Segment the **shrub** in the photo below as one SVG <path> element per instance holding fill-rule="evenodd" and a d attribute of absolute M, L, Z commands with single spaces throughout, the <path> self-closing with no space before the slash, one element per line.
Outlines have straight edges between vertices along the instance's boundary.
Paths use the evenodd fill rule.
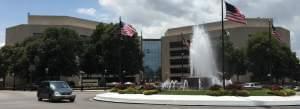
<path fill-rule="evenodd" d="M 127 86 L 123 84 L 118 84 L 114 87 L 117 88 L 119 90 L 123 90 L 127 88 Z"/>
<path fill-rule="evenodd" d="M 145 95 L 150 95 L 159 93 L 159 91 L 157 90 L 146 90 L 142 93 Z"/>
<path fill-rule="evenodd" d="M 283 90 L 274 90 L 269 93 L 277 96 L 287 96 L 287 93 Z"/>
<path fill-rule="evenodd" d="M 152 84 L 146 83 L 148 84 L 144 84 L 143 87 L 144 90 L 153 90 L 157 88 Z"/>
<path fill-rule="evenodd" d="M 272 85 L 271 88 L 271 90 L 282 90 L 283 88 L 281 86 L 277 85 Z"/>
<path fill-rule="evenodd" d="M 220 89 L 223 88 L 219 85 L 214 85 L 210 87 L 209 90 L 214 91 L 222 90 Z"/>
<path fill-rule="evenodd" d="M 246 90 L 237 90 L 235 94 L 237 96 L 249 96 L 250 94 L 250 92 Z"/>
<path fill-rule="evenodd" d="M 127 89 L 123 90 L 118 90 L 118 93 L 121 94 L 140 94 L 141 92 L 142 91 L 138 90 L 134 87 L 128 87 Z"/>
<path fill-rule="evenodd" d="M 228 94 L 227 91 L 223 90 L 219 89 L 221 90 L 211 90 L 207 92 L 207 95 L 214 96 L 223 96 Z"/>
<path fill-rule="evenodd" d="M 287 97 L 288 96 L 296 95 L 296 91 L 295 91 L 291 89 L 285 89 L 283 90 L 287 93 Z"/>
<path fill-rule="evenodd" d="M 118 92 L 118 89 L 114 87 L 111 89 L 110 88 L 110 92 Z"/>
<path fill-rule="evenodd" d="M 231 85 L 227 85 L 225 88 L 228 90 L 242 90 L 243 88 L 241 84 L 229 84 Z"/>
<path fill-rule="evenodd" d="M 118 93 L 121 94 L 126 94 L 126 91 L 124 90 L 118 90 Z"/>

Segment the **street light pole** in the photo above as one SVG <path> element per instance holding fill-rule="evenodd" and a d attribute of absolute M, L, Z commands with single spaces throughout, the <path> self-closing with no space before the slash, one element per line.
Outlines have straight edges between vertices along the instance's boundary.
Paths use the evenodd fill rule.
<path fill-rule="evenodd" d="M 81 84 L 80 82 L 81 87 L 80 89 L 82 93 L 83 90 L 83 78 L 82 80 L 83 74 L 86 72 L 80 71 L 80 80 Z"/>
<path fill-rule="evenodd" d="M 45 68 L 46 78 L 46 80 L 49 80 L 48 77 L 49 79 L 48 75 L 49 77 L 48 72 L 48 68 Z"/>
<path fill-rule="evenodd" d="M 104 89 L 106 89 L 106 80 L 105 76 L 107 73 L 107 69 L 104 69 L 104 76 L 103 74 L 104 78 Z"/>
<path fill-rule="evenodd" d="M 15 90 L 15 73 L 12 73 L 13 79 L 13 90 Z"/>

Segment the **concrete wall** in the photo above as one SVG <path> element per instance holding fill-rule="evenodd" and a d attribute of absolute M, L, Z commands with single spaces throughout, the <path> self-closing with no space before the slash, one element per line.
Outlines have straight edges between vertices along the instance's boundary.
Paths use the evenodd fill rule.
<path fill-rule="evenodd" d="M 34 36 L 36 33 L 40 34 L 44 32 L 47 28 L 66 28 L 71 29 L 77 32 L 79 34 L 77 35 L 82 35 L 89 36 L 93 33 L 93 29 L 86 28 L 73 26 L 67 25 L 46 25 L 28 24 L 21 24 L 23 25 L 19 25 L 12 27 L 6 29 L 6 45 L 10 45 L 14 44 L 18 42 L 20 42 L 26 39 L 26 38 Z"/>
<path fill-rule="evenodd" d="M 96 27 L 99 22 L 87 20 L 73 17 L 65 16 L 49 16 L 33 15 L 29 15 L 28 18 L 28 24 L 46 25 L 66 25 L 78 27 L 93 29 L 96 29 Z"/>

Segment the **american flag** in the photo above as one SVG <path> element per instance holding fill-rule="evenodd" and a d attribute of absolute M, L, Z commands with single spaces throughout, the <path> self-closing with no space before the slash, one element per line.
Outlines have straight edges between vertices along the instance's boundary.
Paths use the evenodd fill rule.
<path fill-rule="evenodd" d="M 226 19 L 228 19 L 230 21 L 239 23 L 246 24 L 246 20 L 244 15 L 239 11 L 239 9 L 234 6 L 233 5 L 226 2 L 225 1 L 226 9 Z"/>
<path fill-rule="evenodd" d="M 121 34 L 125 36 L 132 37 L 133 37 L 136 32 L 136 30 L 132 25 L 124 23 L 121 24 L 123 24 L 121 28 Z"/>
<path fill-rule="evenodd" d="M 281 40 L 280 38 L 281 36 L 277 30 L 276 32 L 276 27 L 275 29 L 274 25 L 272 25 L 272 35 L 275 36 L 276 39 Z"/>

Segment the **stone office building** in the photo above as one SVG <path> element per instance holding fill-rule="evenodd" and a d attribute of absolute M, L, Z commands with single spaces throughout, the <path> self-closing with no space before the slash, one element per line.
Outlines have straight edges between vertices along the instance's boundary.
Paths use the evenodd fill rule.
<path fill-rule="evenodd" d="M 22 24 L 6 28 L 6 39 L 5 44 L 7 45 L 11 45 L 24 40 L 25 39 L 29 37 L 41 36 L 45 29 L 53 27 L 56 28 L 66 28 L 74 30 L 81 36 L 90 36 L 95 29 L 97 25 L 99 22 L 87 20 L 82 19 L 73 17 L 65 16 L 50 16 L 32 15 L 28 15 L 28 24 Z"/>
<path fill-rule="evenodd" d="M 187 40 L 191 40 L 192 35 L 193 31 L 193 26 L 186 26 L 184 27 L 172 28 L 167 30 L 165 34 L 161 39 L 161 44 L 162 48 L 161 49 L 162 55 L 161 59 L 162 71 L 162 80 L 164 81 L 168 79 L 174 79 L 179 80 L 182 78 L 190 76 L 189 53 L 189 47 L 183 46 L 182 41 L 183 39 Z M 230 35 L 230 40 L 235 48 L 246 47 L 249 37 L 253 34 L 260 32 L 269 32 L 269 19 L 265 18 L 252 18 L 247 20 L 247 24 L 240 24 L 232 22 L 224 21 L 225 29 Z M 198 25 L 203 27 L 209 35 L 212 42 L 212 46 L 216 46 L 217 40 L 220 39 L 221 33 L 221 22 L 214 22 L 210 23 L 202 24 Z M 276 29 L 281 35 L 280 39 L 283 44 L 290 46 L 290 31 L 282 27 L 276 27 Z M 249 75 L 241 78 L 240 80 L 249 81 Z M 198 42 L 193 42 L 196 43 Z"/>

